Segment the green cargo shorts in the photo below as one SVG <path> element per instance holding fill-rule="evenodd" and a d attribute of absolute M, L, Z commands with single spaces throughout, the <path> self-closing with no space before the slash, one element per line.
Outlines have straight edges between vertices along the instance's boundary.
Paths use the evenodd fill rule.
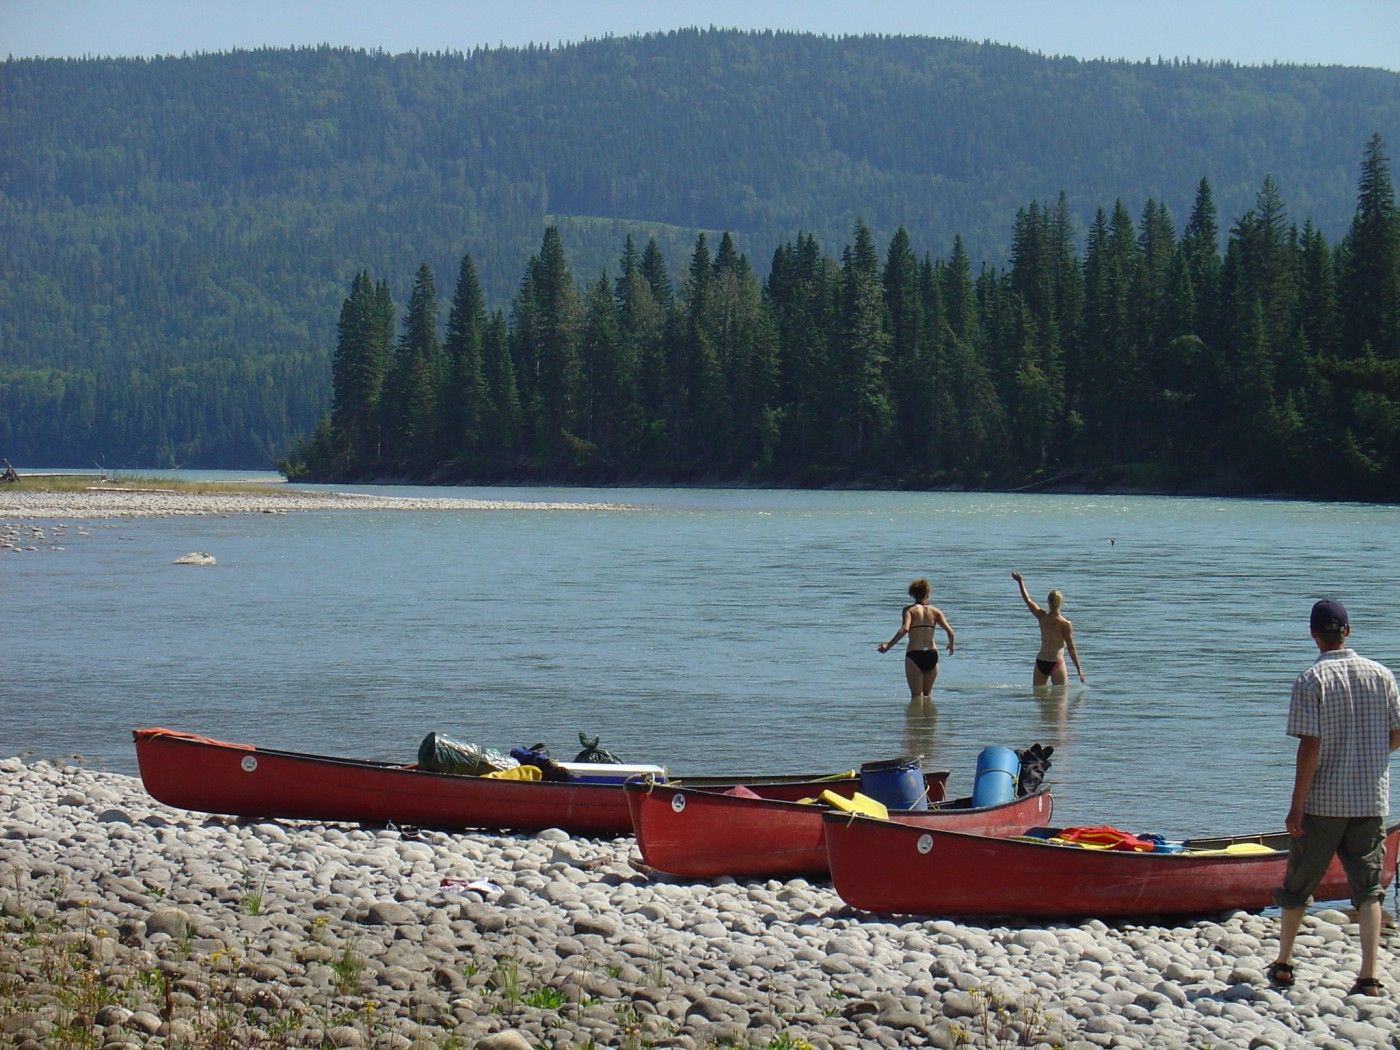
<path fill-rule="evenodd" d="M 1334 854 L 1340 859 L 1350 887 L 1352 904 L 1359 907 L 1365 901 L 1384 898 L 1381 876 L 1385 842 L 1384 818 L 1380 816 L 1368 817 L 1336 817 L 1303 814 L 1304 836 L 1290 839 L 1290 851 L 1283 885 L 1275 894 L 1275 901 L 1282 909 L 1311 905 L 1313 892 L 1324 876 Z"/>

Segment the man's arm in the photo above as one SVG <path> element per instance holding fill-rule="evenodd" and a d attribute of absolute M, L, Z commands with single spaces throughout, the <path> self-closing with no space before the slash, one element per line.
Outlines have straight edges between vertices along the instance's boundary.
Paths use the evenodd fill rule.
<path fill-rule="evenodd" d="M 1303 836 L 1302 821 L 1304 806 L 1319 764 L 1320 748 L 1320 738 L 1312 736 L 1300 736 L 1295 763 L 1295 775 L 1290 808 L 1286 818 L 1286 826 L 1290 836 L 1299 837 Z M 1392 733 L 1391 738 L 1393 743 L 1400 743 L 1396 738 L 1400 734 Z"/>

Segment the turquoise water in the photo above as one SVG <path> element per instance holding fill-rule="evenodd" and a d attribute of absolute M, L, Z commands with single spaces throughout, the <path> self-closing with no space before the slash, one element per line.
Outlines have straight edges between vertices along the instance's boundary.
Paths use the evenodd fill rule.
<path fill-rule="evenodd" d="M 71 523 L 62 550 L 3 555 L 0 687 L 0 754 L 81 755 L 116 771 L 135 772 L 130 728 L 153 724 L 293 750 L 409 761 L 428 730 L 504 748 L 541 741 L 571 759 L 582 729 L 630 762 L 656 761 L 678 771 L 825 770 L 915 751 L 951 773 L 950 791 L 966 795 L 981 747 L 1053 744 L 1057 819 L 1180 835 L 1280 828 L 1291 782 L 1293 742 L 1283 734 L 1290 681 L 1315 655 L 1305 621 L 1312 600 L 1329 593 L 1350 607 L 1357 650 L 1400 668 L 1400 532 L 1394 507 L 1159 497 L 700 490 L 391 489 L 388 494 L 630 502 L 640 509 L 620 512 L 351 512 Z M 874 651 L 895 629 L 909 578 L 926 574 L 957 633 L 957 654 L 942 659 L 932 714 L 909 713 L 900 653 Z M 1022 570 L 1035 597 L 1062 588 L 1090 683 L 1059 696 L 1035 696 L 1028 683 L 1038 635 L 1008 573 Z M 192 549 L 215 554 L 213 569 L 170 564 Z"/>

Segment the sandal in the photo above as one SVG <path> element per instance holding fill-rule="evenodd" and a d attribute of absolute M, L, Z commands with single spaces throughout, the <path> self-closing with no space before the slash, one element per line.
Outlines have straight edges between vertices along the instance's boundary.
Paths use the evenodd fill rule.
<path fill-rule="evenodd" d="M 1376 978 L 1359 978 L 1347 994 L 1352 995 L 1360 995 L 1372 997 L 1381 997 L 1384 993 L 1384 988 Z"/>
<path fill-rule="evenodd" d="M 1289 963 L 1275 961 L 1266 968 L 1265 973 L 1270 983 L 1277 987 L 1286 988 L 1291 987 L 1295 981 L 1293 966 Z"/>

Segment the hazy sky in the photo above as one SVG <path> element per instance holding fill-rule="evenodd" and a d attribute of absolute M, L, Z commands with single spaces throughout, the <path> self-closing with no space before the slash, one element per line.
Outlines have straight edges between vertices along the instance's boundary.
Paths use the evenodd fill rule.
<path fill-rule="evenodd" d="M 1378 66 L 1400 71 L 1400 0 L 905 0 L 858 3 L 823 0 L 711 0 L 705 4 L 675 0 L 376 0 L 0 0 L 0 56 L 148 55 L 326 43 L 391 51 L 465 50 L 474 46 L 568 41 L 690 26 L 792 29 L 832 34 L 873 33 L 954 36 L 1012 44 L 1048 54 L 1138 59 L 1168 57 L 1229 60 L 1249 64 L 1281 62 Z"/>

